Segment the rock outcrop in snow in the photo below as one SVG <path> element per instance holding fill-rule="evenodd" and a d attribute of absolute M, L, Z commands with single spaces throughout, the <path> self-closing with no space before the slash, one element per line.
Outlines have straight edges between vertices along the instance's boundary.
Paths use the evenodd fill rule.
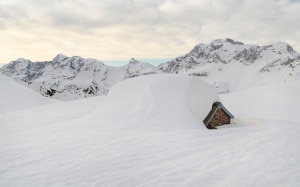
<path fill-rule="evenodd" d="M 201 44 L 196 45 L 189 53 L 162 64 L 157 67 L 147 63 L 143 63 L 133 59 L 130 60 L 129 64 L 121 67 L 116 67 L 108 66 L 97 60 L 93 59 L 86 59 L 77 56 L 69 57 L 62 55 L 57 55 L 52 61 L 44 62 L 34 62 L 24 59 L 19 59 L 8 64 L 0 69 L 4 74 L 24 84 L 46 96 L 62 100 L 70 100 L 99 95 L 106 95 L 111 87 L 118 82 L 125 79 L 143 75 L 160 73 L 181 74 L 186 74 L 200 77 L 207 82 L 217 88 L 218 93 L 225 93 L 274 82 L 290 80 L 294 80 L 299 77 L 300 67 L 300 56 L 291 46 L 286 43 L 281 42 L 266 46 L 246 45 L 244 43 L 235 41 L 231 39 L 218 39 L 211 42 L 209 45 Z"/>

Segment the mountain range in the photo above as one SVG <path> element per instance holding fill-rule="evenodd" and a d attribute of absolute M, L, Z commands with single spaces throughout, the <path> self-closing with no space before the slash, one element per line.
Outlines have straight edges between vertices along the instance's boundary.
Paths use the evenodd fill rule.
<path fill-rule="evenodd" d="M 45 96 L 61 100 L 71 100 L 100 95 L 106 95 L 111 87 L 115 84 L 125 79 L 150 74 L 186 74 L 200 77 L 211 85 L 214 85 L 219 93 L 227 93 L 232 91 L 236 91 L 252 87 L 276 82 L 300 79 L 300 54 L 295 51 L 288 43 L 280 42 L 265 46 L 249 45 L 228 38 L 215 40 L 207 45 L 202 43 L 197 45 L 188 53 L 169 61 L 156 66 L 132 58 L 127 65 L 119 67 L 108 66 L 96 59 L 87 59 L 77 56 L 68 57 L 61 54 L 57 55 L 52 61 L 36 62 L 20 58 L 5 65 L 0 70 L 0 72 L 33 89 Z"/>

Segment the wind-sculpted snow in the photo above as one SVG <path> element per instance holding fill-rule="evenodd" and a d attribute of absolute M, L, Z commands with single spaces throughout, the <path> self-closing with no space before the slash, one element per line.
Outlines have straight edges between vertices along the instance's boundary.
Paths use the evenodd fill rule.
<path fill-rule="evenodd" d="M 4 74 L 24 84 L 46 96 L 62 100 L 71 100 L 88 97 L 102 95 L 106 95 L 111 87 L 115 84 L 125 79 L 144 75 L 161 73 L 174 74 L 186 74 L 199 77 L 203 80 L 217 88 L 218 93 L 226 93 L 275 82 L 295 80 L 300 70 L 300 55 L 287 43 L 281 42 L 266 46 L 247 45 L 241 42 L 235 41 L 231 39 L 219 39 L 212 41 L 209 45 L 203 44 L 197 44 L 189 53 L 162 64 L 157 67 L 147 63 L 143 63 L 132 58 L 127 66 L 117 67 L 108 66 L 97 60 L 93 59 L 85 59 L 77 56 L 69 57 L 62 55 L 58 55 L 52 61 L 46 62 L 33 62 L 23 59 L 19 59 L 8 64 L 0 69 Z"/>
<path fill-rule="evenodd" d="M 198 109 L 200 114 L 207 110 L 205 99 L 212 101 L 217 98 L 208 85 L 197 79 L 180 75 L 158 76 L 150 75 L 126 80 L 114 86 L 107 96 L 102 96 L 66 102 L 57 101 L 52 103 L 38 103 L 34 106 L 27 105 L 20 110 L 11 109 L 0 115 L 0 186 L 120 186 L 124 187 L 141 186 L 221 186 L 240 187 L 265 186 L 280 187 L 284 186 L 295 187 L 300 186 L 300 156 L 300 127 L 298 111 L 300 99 L 300 81 L 271 84 L 220 96 L 223 103 L 236 117 L 232 124 L 223 126 L 215 130 L 207 130 L 192 112 Z M 7 103 L 15 100 L 16 96 L 8 92 L 1 92 L 0 109 L 4 107 L 2 98 L 6 97 Z M 26 87 L 8 82 L 6 89 L 13 89 L 16 85 L 28 91 Z M 204 104 L 192 106 L 187 99 Z M 19 94 L 19 101 L 28 99 L 26 95 Z M 43 98 L 36 94 L 31 92 L 33 98 Z"/>
<path fill-rule="evenodd" d="M 176 75 L 149 75 L 123 81 L 115 85 L 110 91 L 107 97 L 107 101 L 94 113 L 95 117 L 103 122 L 103 118 L 100 114 L 108 115 L 111 113 L 116 116 L 113 120 L 113 122 L 106 122 L 115 126 L 126 123 L 133 124 L 125 129 L 158 130 L 173 130 L 194 128 L 195 129 L 200 129 L 207 128 L 203 125 L 203 121 L 211 109 L 213 103 L 219 100 L 215 89 L 199 79 L 190 76 Z M 116 105 L 120 107 L 111 107 Z M 143 123 L 138 123 L 139 121 L 143 121 Z"/>

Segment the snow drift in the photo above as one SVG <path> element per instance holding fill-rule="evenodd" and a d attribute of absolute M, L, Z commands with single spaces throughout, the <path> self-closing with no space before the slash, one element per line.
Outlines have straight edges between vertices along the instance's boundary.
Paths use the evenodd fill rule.
<path fill-rule="evenodd" d="M 123 81 L 115 85 L 110 91 L 107 97 L 101 106 L 91 114 L 85 118 L 83 118 L 77 123 L 79 124 L 88 119 L 92 119 L 94 125 L 108 126 L 110 130 L 113 127 L 121 131 L 123 128 L 135 130 L 170 130 L 189 129 L 194 128 L 198 129 L 205 128 L 203 121 L 209 112 L 214 101 L 220 101 L 215 90 L 215 89 L 197 78 L 189 76 L 179 75 L 148 75 L 142 77 L 134 78 Z"/>
<path fill-rule="evenodd" d="M 11 112 L 17 110 L 25 109 L 41 105 L 46 103 L 55 102 L 57 102 L 56 101 L 50 98 L 46 98 L 29 88 L 23 85 L 22 85 L 0 73 L 0 112 L 1 114 L 5 112 Z"/>

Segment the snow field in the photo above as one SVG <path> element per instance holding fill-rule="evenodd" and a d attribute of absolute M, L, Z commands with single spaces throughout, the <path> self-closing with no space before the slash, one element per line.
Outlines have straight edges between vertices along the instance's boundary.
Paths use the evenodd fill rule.
<path fill-rule="evenodd" d="M 299 109 L 300 105 L 300 81 L 298 80 L 296 81 L 284 82 L 278 83 L 274 83 L 240 91 L 222 95 L 221 98 L 227 108 L 234 113 L 238 113 L 240 117 L 241 116 L 255 116 L 258 118 L 266 118 L 282 120 L 291 121 L 299 123 L 300 121 Z M 240 99 L 234 99 L 239 98 L 242 96 L 244 97 Z"/>
<path fill-rule="evenodd" d="M 231 125 L 222 126 L 217 130 L 206 130 L 202 123 L 198 119 L 206 108 L 191 101 L 203 102 L 196 95 L 207 96 L 208 100 L 219 100 L 217 96 L 212 95 L 208 97 L 209 88 L 204 92 L 198 92 L 205 86 L 196 80 L 180 76 L 161 75 L 166 77 L 147 76 L 125 81 L 116 85 L 106 97 L 97 97 L 67 102 L 40 102 L 38 94 L 33 105 L 22 105 L 22 111 L 17 106 L 0 115 L 0 186 L 198 186 L 295 186 L 300 186 L 300 136 L 300 118 L 296 111 L 299 105 L 300 97 L 300 82 L 263 86 L 220 96 L 227 109 L 234 114 L 236 118 Z M 17 101 L 15 96 L 1 92 L 0 98 L 6 98 L 7 103 Z M 23 91 L 24 95 L 19 95 L 19 101 L 28 96 L 36 97 L 32 93 Z M 10 82 L 6 88 L 8 90 L 16 85 Z M 1 111 L 6 106 L 1 104 Z M 194 112 L 199 109 L 199 113 Z"/>
<path fill-rule="evenodd" d="M 75 122 L 79 127 L 86 121 L 90 121 L 88 125 L 96 127 L 100 125 L 104 128 L 112 129 L 120 131 L 127 130 L 166 131 L 184 129 L 206 129 L 203 124 L 203 120 L 210 111 L 212 103 L 219 100 L 214 89 L 199 79 L 188 76 L 180 75 L 150 75 L 137 78 L 129 79 L 117 84 L 111 89 L 107 97 L 100 107 L 88 115 Z"/>
<path fill-rule="evenodd" d="M 26 109 L 41 105 L 48 103 L 53 103 L 58 101 L 55 100 L 46 98 L 42 96 L 38 93 L 23 85 L 19 84 L 15 81 L 7 77 L 1 73 L 0 74 L 0 115 L 12 111 Z"/>

